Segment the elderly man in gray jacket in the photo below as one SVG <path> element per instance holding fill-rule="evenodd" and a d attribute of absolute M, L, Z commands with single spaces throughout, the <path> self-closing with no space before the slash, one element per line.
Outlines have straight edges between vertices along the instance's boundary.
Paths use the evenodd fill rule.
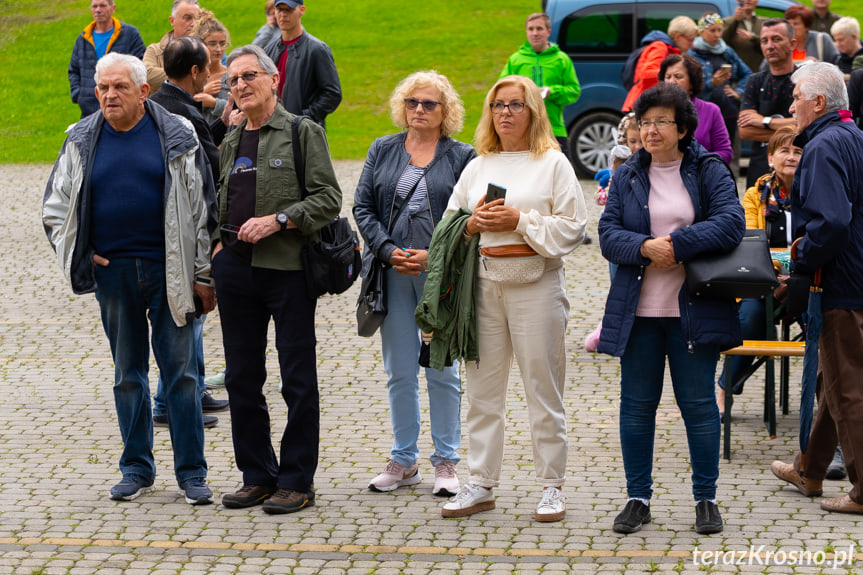
<path fill-rule="evenodd" d="M 190 122 L 146 100 L 149 93 L 144 63 L 132 56 L 110 53 L 96 65 L 95 81 L 101 110 L 72 126 L 48 182 L 43 203 L 43 223 L 62 271 L 76 294 L 95 292 L 115 366 L 114 397 L 124 448 L 119 461 L 123 479 L 109 491 L 112 500 L 131 500 L 153 489 L 156 471 L 153 454 L 153 433 L 148 376 L 150 328 L 153 352 L 165 383 L 176 479 L 187 502 L 193 505 L 211 503 L 214 497 L 206 482 L 207 466 L 203 451 L 203 423 L 197 377 L 192 319 L 216 306 L 209 261 L 210 232 L 215 222 L 215 197 L 211 174 Z"/>

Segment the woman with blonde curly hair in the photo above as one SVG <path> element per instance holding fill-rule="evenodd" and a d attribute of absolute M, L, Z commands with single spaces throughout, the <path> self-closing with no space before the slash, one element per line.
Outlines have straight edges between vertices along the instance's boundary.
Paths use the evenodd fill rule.
<path fill-rule="evenodd" d="M 210 123 L 221 117 L 223 111 L 227 103 L 230 92 L 226 79 L 227 70 L 222 61 L 230 42 L 230 37 L 226 28 L 220 21 L 216 19 L 211 11 L 201 8 L 191 35 L 201 39 L 207 47 L 210 57 L 210 77 L 202 92 L 193 97 L 201 103 L 203 116 Z"/>
<path fill-rule="evenodd" d="M 365 243 L 363 275 L 368 274 L 376 259 L 385 264 L 387 314 L 381 325 L 382 354 L 386 373 L 394 440 L 388 462 L 383 472 L 371 480 L 369 487 L 372 491 L 385 492 L 420 482 L 418 440 L 420 428 L 419 373 L 420 335 L 413 314 L 423 293 L 429 245 L 434 227 L 440 220 L 456 182 L 462 171 L 476 154 L 470 145 L 453 140 L 450 136 L 462 129 L 464 116 L 464 104 L 446 77 L 434 71 L 422 71 L 410 75 L 396 87 L 390 100 L 391 115 L 395 125 L 405 131 L 376 139 L 371 146 L 355 192 L 354 216 Z M 432 368 L 425 369 L 429 398 L 429 413 L 434 450 L 430 458 L 435 471 L 434 494 L 446 496 L 456 493 L 459 484 L 455 469 L 460 445 L 460 383 L 457 364 L 440 371 Z"/>
<path fill-rule="evenodd" d="M 495 507 L 493 489 L 499 485 L 503 454 L 507 386 L 513 357 L 517 357 L 527 401 L 536 477 L 543 490 L 534 518 L 541 522 L 560 521 L 567 511 L 562 490 L 565 481 L 568 446 L 563 396 L 566 362 L 564 343 L 569 310 L 562 259 L 582 242 L 587 218 L 583 194 L 568 158 L 558 149 L 538 87 L 527 77 L 508 76 L 499 80 L 487 94 L 475 139 L 478 157 L 466 168 L 455 187 L 446 213 L 462 210 L 473 211 L 465 224 L 466 237 L 479 233 L 480 260 L 475 299 L 478 335 L 479 362 L 465 363 L 466 391 L 470 406 L 466 421 L 469 437 L 468 469 L 471 477 L 441 510 L 443 517 L 463 517 Z M 487 193 L 490 183 L 506 187 L 505 197 L 488 201 Z"/>

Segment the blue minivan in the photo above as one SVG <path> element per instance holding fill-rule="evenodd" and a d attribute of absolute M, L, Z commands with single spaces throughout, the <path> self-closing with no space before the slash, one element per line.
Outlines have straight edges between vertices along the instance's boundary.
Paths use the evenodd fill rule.
<path fill-rule="evenodd" d="M 618 0 L 543 0 L 543 8 L 551 20 L 551 40 L 572 58 L 581 87 L 581 96 L 577 102 L 564 109 L 564 116 L 569 135 L 572 162 L 579 177 L 592 178 L 597 171 L 608 167 L 609 153 L 615 142 L 617 125 L 621 116 L 620 110 L 627 94 L 621 83 L 621 70 L 629 54 L 639 46 L 640 40 L 651 30 L 666 31 L 669 20 L 680 15 L 687 15 L 696 21 L 708 10 L 725 16 L 734 14 L 737 0 L 697 0 L 693 1 L 657 0 L 624 1 Z M 786 8 L 798 2 L 788 0 L 759 0 L 757 14 L 766 17 L 782 17 Z"/>

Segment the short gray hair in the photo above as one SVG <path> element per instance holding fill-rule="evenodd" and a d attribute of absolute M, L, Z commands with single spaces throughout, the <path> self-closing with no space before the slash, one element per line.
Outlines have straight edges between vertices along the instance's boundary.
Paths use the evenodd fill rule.
<path fill-rule="evenodd" d="M 176 12 L 180 4 L 185 4 L 183 3 L 192 4 L 200 7 L 199 0 L 174 0 L 172 4 L 171 13 L 172 17 L 176 15 Z"/>
<path fill-rule="evenodd" d="M 278 69 L 271 59 L 260 46 L 250 44 L 250 45 L 241 46 L 233 50 L 227 58 L 225 67 L 229 68 L 233 61 L 242 56 L 252 55 L 257 58 L 258 63 L 265 73 L 272 75 L 278 73 Z"/>
<path fill-rule="evenodd" d="M 797 85 L 805 99 L 812 100 L 819 94 L 824 96 L 826 101 L 826 113 L 849 108 L 849 101 L 843 73 L 835 65 L 825 62 L 814 62 L 801 66 L 791 77 L 793 83 Z"/>
<path fill-rule="evenodd" d="M 860 35 L 860 26 L 858 20 L 852 17 L 842 17 L 833 24 L 830 29 L 830 34 L 833 36 L 840 34 L 847 36 L 855 37 L 859 39 Z"/>
<path fill-rule="evenodd" d="M 97 61 L 94 78 L 97 85 L 99 84 L 100 73 L 108 68 L 118 64 L 124 65 L 127 69 L 131 79 L 137 88 L 141 88 L 143 84 L 147 83 L 147 71 L 145 66 L 141 60 L 134 56 L 115 52 L 110 52 Z"/>

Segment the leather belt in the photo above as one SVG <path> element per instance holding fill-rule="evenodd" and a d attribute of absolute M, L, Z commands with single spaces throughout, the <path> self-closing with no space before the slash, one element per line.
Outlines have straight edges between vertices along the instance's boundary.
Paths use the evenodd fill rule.
<path fill-rule="evenodd" d="M 493 246 L 480 248 L 481 255 L 488 257 L 506 258 L 523 257 L 529 257 L 538 255 L 536 251 L 526 244 L 515 244 L 511 245 Z"/>

